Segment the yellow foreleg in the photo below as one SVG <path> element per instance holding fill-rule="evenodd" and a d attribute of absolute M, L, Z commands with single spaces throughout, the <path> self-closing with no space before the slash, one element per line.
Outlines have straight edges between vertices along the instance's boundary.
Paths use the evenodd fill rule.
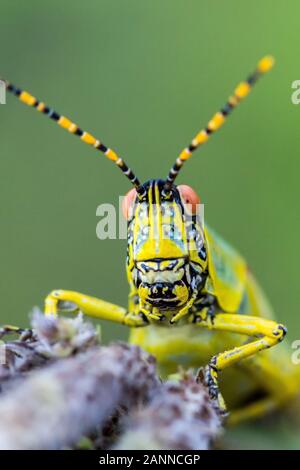
<path fill-rule="evenodd" d="M 133 327 L 144 326 L 148 323 L 142 315 L 129 312 L 124 308 L 102 300 L 73 291 L 61 290 L 53 290 L 47 297 L 45 301 L 45 315 L 57 315 L 59 308 L 59 302 L 70 302 L 75 304 L 81 312 L 89 316 L 105 320 L 109 320 L 115 322 L 127 325 Z"/>

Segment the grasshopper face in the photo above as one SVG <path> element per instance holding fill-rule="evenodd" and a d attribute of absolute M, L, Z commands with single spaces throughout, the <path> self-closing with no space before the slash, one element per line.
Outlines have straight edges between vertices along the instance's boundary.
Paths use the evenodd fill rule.
<path fill-rule="evenodd" d="M 136 285 L 140 299 L 145 304 L 149 304 L 162 310 L 172 310 L 179 306 L 183 305 L 188 301 L 191 292 L 190 285 L 190 276 L 188 260 L 185 258 L 169 259 L 167 260 L 161 258 L 154 260 L 137 262 L 135 266 L 135 273 Z"/>
<path fill-rule="evenodd" d="M 178 310 L 187 304 L 197 285 L 201 283 L 202 266 L 191 262 L 189 231 L 189 225 L 183 199 L 179 189 L 174 184 L 168 192 L 164 192 L 165 182 L 160 180 L 150 180 L 143 185 L 143 197 L 138 197 L 134 189 L 129 193 L 125 205 L 127 209 L 128 225 L 128 265 L 132 281 L 136 289 L 141 303 L 151 309 L 155 307 L 160 310 Z M 191 216 L 189 221 L 193 223 Z"/>

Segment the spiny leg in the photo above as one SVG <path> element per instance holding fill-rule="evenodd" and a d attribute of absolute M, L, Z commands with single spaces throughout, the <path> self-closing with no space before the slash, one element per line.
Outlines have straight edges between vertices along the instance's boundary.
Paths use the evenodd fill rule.
<path fill-rule="evenodd" d="M 286 333 L 286 329 L 283 325 L 279 324 L 274 321 L 252 316 L 235 314 L 223 313 L 216 314 L 214 318 L 209 317 L 206 310 L 194 318 L 195 321 L 198 326 L 214 330 L 225 331 L 249 336 L 250 337 L 260 337 L 259 339 L 245 344 L 219 354 L 213 357 L 207 366 L 199 371 L 199 380 L 203 380 L 208 385 L 211 398 L 218 401 L 219 407 L 225 411 L 226 407 L 218 386 L 218 373 L 226 368 L 239 362 L 275 345 L 283 339 Z"/>
<path fill-rule="evenodd" d="M 144 326 L 148 324 L 148 323 L 144 316 L 135 313 L 129 312 L 124 308 L 97 298 L 73 291 L 61 290 L 53 290 L 47 297 L 45 301 L 45 315 L 57 315 L 59 308 L 59 304 L 62 302 L 69 302 L 76 305 L 80 311 L 89 316 L 105 320 L 109 320 L 115 322 L 127 325 L 133 327 Z"/>

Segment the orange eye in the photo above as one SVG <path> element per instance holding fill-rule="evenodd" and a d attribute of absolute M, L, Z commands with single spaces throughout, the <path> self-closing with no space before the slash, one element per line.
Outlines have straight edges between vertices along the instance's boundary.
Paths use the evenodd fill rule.
<path fill-rule="evenodd" d="M 179 185 L 177 188 L 180 194 L 182 201 L 190 207 L 191 209 L 192 214 L 195 214 L 197 211 L 197 205 L 201 204 L 199 196 L 197 194 L 190 186 L 186 185 Z"/>
<path fill-rule="evenodd" d="M 123 215 L 126 220 L 128 220 L 130 216 L 130 211 L 133 206 L 135 200 L 137 196 L 137 192 L 135 188 L 133 188 L 127 193 L 123 199 L 122 204 L 122 209 Z"/>

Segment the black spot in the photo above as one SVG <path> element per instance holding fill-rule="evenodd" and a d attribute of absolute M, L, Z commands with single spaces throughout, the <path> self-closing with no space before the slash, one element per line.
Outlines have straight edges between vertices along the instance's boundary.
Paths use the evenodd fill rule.
<path fill-rule="evenodd" d="M 96 147 L 96 148 L 105 153 L 108 149 L 107 148 L 106 146 L 101 143 L 99 143 Z"/>
<path fill-rule="evenodd" d="M 60 115 L 56 112 L 54 111 L 50 111 L 49 116 L 49 117 L 55 121 L 58 121 L 60 119 Z"/>
<path fill-rule="evenodd" d="M 222 108 L 221 113 L 224 115 L 222 116 L 227 116 L 231 111 L 233 108 L 233 107 L 229 102 Z"/>
<path fill-rule="evenodd" d="M 84 132 L 78 127 L 74 133 L 76 135 L 80 136 L 81 137 L 82 136 Z"/>

